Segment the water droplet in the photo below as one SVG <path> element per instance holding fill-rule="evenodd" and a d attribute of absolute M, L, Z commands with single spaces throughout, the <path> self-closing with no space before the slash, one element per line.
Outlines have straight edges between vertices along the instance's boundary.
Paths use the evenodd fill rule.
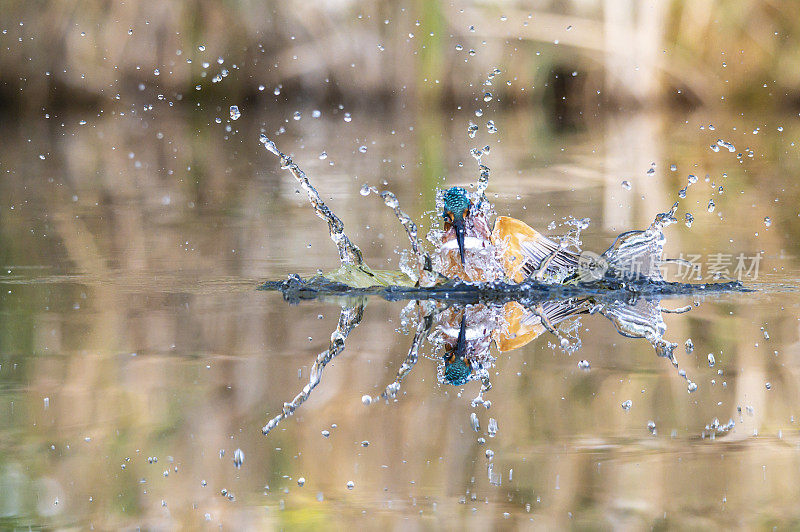
<path fill-rule="evenodd" d="M 696 383 L 692 382 L 689 382 L 688 386 L 688 390 L 690 393 L 696 391 L 698 387 Z"/>
<path fill-rule="evenodd" d="M 622 409 L 626 411 L 628 411 L 631 409 L 632 405 L 632 401 L 630 400 L 625 400 L 621 405 Z"/>
<path fill-rule="evenodd" d="M 483 114 L 483 110 L 481 109 L 476 109 L 475 114 L 476 117 L 481 117 Z"/>
<path fill-rule="evenodd" d="M 359 152 L 362 153 L 366 153 L 367 151 L 367 146 L 365 145 L 361 145 L 358 149 Z"/>
<path fill-rule="evenodd" d="M 490 92 L 486 92 L 484 95 L 483 100 L 486 102 L 490 102 L 493 98 L 492 94 Z"/>
<path fill-rule="evenodd" d="M 325 160 L 328 156 L 328 154 L 324 151 L 319 155 L 319 159 L 321 160 Z"/>
<path fill-rule="evenodd" d="M 346 112 L 345 114 L 344 112 L 344 116 L 343 120 L 348 123 L 352 121 L 352 119 L 350 113 Z"/>
<path fill-rule="evenodd" d="M 487 433 L 489 437 L 495 437 L 497 433 L 498 427 L 498 425 L 496 419 L 490 417 L 487 428 Z"/>
<path fill-rule="evenodd" d="M 580 360 L 577 365 L 579 369 L 585 370 L 589 370 L 590 368 L 590 362 L 587 360 Z"/>
<path fill-rule="evenodd" d="M 656 424 L 654 421 L 650 420 L 649 420 L 647 424 L 647 427 L 651 434 L 656 435 Z"/>
<path fill-rule="evenodd" d="M 321 115 L 321 111 L 316 109 L 312 111 L 312 118 L 319 118 Z"/>
<path fill-rule="evenodd" d="M 470 416 L 470 423 L 473 430 L 473 431 L 478 432 L 480 429 L 480 423 L 478 418 L 475 412 L 472 412 Z"/>
<path fill-rule="evenodd" d="M 709 353 L 707 357 L 708 359 L 708 361 L 709 367 L 713 367 L 715 364 L 715 358 L 713 354 L 711 353 Z"/>
<path fill-rule="evenodd" d="M 631 190 L 632 187 L 630 182 L 626 180 L 623 180 L 621 184 L 622 188 L 626 190 Z"/>
<path fill-rule="evenodd" d="M 714 144 L 712 144 L 711 146 L 710 144 L 710 149 L 715 152 L 719 152 L 720 148 L 718 145 Z"/>
<path fill-rule="evenodd" d="M 673 172 L 677 170 L 677 166 L 675 164 L 671 164 L 670 167 L 670 171 L 674 171 Z"/>
<path fill-rule="evenodd" d="M 361 399 L 362 404 L 366 405 L 370 405 L 372 401 L 372 397 L 369 395 L 363 395 Z"/>
<path fill-rule="evenodd" d="M 690 228 L 691 228 L 694 219 L 692 214 L 687 212 L 684 217 L 685 219 L 685 225 Z M 689 341 L 690 343 L 690 341 L 691 340 L 687 341 L 687 346 Z"/>
<path fill-rule="evenodd" d="M 370 188 L 368 184 L 364 184 L 360 189 L 359 193 L 363 196 L 368 196 L 370 192 Z M 369 396 L 364 396 L 367 397 Z M 362 400 L 363 402 L 363 397 Z"/>
<path fill-rule="evenodd" d="M 128 35 L 132 35 L 133 33 L 133 29 L 131 28 L 129 28 L 128 33 Z"/>
<path fill-rule="evenodd" d="M 239 448 L 237 448 L 234 453 L 234 457 L 233 460 L 235 468 L 239 468 L 243 465 L 245 458 L 244 452 Z"/>
<path fill-rule="evenodd" d="M 485 455 L 487 459 L 492 460 L 494 456 L 494 451 L 493 451 L 490 449 L 486 449 L 485 454 Z"/>
<path fill-rule="evenodd" d="M 690 184 L 694 184 L 697 183 L 698 179 L 696 175 L 692 174 L 689 174 L 687 177 L 688 181 Z"/>
<path fill-rule="evenodd" d="M 463 50 L 463 46 L 460 44 L 456 44 L 455 48 L 457 51 L 461 51 Z"/>
<path fill-rule="evenodd" d="M 346 487 L 348 490 L 352 490 L 355 486 L 355 483 L 351 480 L 346 483 Z"/>
<path fill-rule="evenodd" d="M 768 216 L 764 218 L 764 223 L 766 227 L 770 227 L 772 223 L 771 218 Z"/>
<path fill-rule="evenodd" d="M 293 114 L 293 119 L 296 121 L 300 120 L 302 117 L 301 112 L 299 111 L 295 111 Z"/>
<path fill-rule="evenodd" d="M 299 477 L 297 481 L 298 486 L 303 487 L 305 483 L 305 478 L 303 477 Z"/>
<path fill-rule="evenodd" d="M 273 94 L 276 96 L 280 95 L 281 91 L 281 87 L 277 87 L 273 90 Z"/>
<path fill-rule="evenodd" d="M 765 385 L 766 389 L 768 390 L 772 389 L 770 388 L 772 387 L 770 382 L 766 382 Z"/>
<path fill-rule="evenodd" d="M 573 27 L 572 25 L 568 25 L 566 28 L 566 31 L 571 31 Z"/>
<path fill-rule="evenodd" d="M 690 338 L 686 340 L 685 345 L 685 350 L 687 354 L 691 354 L 694 350 L 694 346 L 693 342 Z"/>
<path fill-rule="evenodd" d="M 237 105 L 233 105 L 231 106 L 230 107 L 230 118 L 233 120 L 237 120 L 241 117 L 241 113 Z"/>
<path fill-rule="evenodd" d="M 323 437 L 328 438 L 330 435 L 330 431 L 326 430 L 322 430 L 321 433 Z"/>
<path fill-rule="evenodd" d="M 715 204 L 713 199 L 710 199 L 708 203 L 707 209 L 709 213 L 713 212 L 715 208 Z"/>
<path fill-rule="evenodd" d="M 206 49 L 207 48 L 203 45 L 199 45 L 198 48 L 199 51 L 204 52 Z"/>

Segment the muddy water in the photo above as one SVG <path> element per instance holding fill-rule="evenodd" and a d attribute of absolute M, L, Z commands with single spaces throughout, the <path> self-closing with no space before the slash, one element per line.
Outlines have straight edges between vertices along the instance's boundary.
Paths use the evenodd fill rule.
<path fill-rule="evenodd" d="M 588 524 L 612 527 L 794 526 L 798 519 L 800 449 L 798 241 L 797 122 L 777 118 L 751 123 L 740 116 L 644 114 L 591 120 L 578 130 L 561 132 L 535 111 L 494 115 L 500 133 L 470 142 L 466 137 L 469 114 L 384 114 L 355 109 L 346 123 L 342 111 L 302 109 L 302 120 L 292 121 L 293 108 L 260 117 L 241 105 L 243 117 L 231 123 L 224 108 L 185 116 L 177 108 L 152 115 L 63 116 L 3 125 L 0 164 L 0 521 L 3 527 L 254 527 L 325 526 L 567 527 Z M 396 266 L 405 234 L 379 198 L 359 195 L 363 183 L 395 191 L 405 211 L 426 223 L 437 186 L 474 182 L 477 170 L 468 148 L 489 143 L 492 178 L 487 194 L 500 214 L 515 216 L 548 234 L 557 234 L 565 216 L 592 219 L 582 236 L 584 248 L 603 251 L 620 231 L 645 227 L 676 199 L 689 174 L 698 176 L 676 214 L 693 213 L 694 223 L 669 226 L 666 256 L 698 255 L 704 278 L 712 267 L 734 273 L 739 253 L 749 259 L 763 251 L 756 278 L 743 279 L 758 292 L 664 300 L 663 307 L 694 306 L 688 314 L 666 315 L 666 338 L 679 344 L 675 357 L 699 389 L 689 394 L 685 378 L 645 340 L 625 338 L 600 314 L 580 318 L 581 350 L 567 355 L 547 333 L 514 352 L 499 354 L 491 372 L 490 409 L 470 406 L 480 383 L 456 387 L 438 384 L 437 354 L 427 347 L 394 400 L 362 404 L 362 395 L 380 396 L 405 360 L 414 332 L 400 333 L 403 303 L 369 300 L 342 353 L 330 362 L 309 399 L 265 438 L 260 428 L 306 385 L 313 361 L 327 346 L 341 311 L 337 300 L 286 304 L 278 293 L 254 290 L 263 280 L 336 268 L 339 260 L 326 231 L 291 178 L 257 142 L 262 131 L 295 157 L 375 269 Z M 735 428 L 708 438 L 714 418 Z M 709 149 L 719 138 L 734 144 L 736 151 Z M 497 435 L 487 434 L 490 417 L 497 421 Z M 237 448 L 245 455 L 240 468 L 233 464 Z M 688 355 L 683 346 L 690 337 L 695 349 Z M 481 425 L 473 432 L 472 412 Z"/>

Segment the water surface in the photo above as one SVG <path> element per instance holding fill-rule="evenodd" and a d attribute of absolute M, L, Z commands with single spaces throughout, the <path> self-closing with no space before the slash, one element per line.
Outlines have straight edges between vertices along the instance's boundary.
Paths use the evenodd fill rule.
<path fill-rule="evenodd" d="M 757 279 L 744 279 L 756 292 L 677 297 L 663 302 L 664 307 L 694 306 L 688 314 L 666 315 L 667 339 L 680 344 L 675 356 L 699 389 L 689 394 L 686 380 L 644 340 L 623 338 L 601 315 L 583 316 L 577 331 L 583 347 L 568 355 L 548 333 L 515 351 L 498 355 L 492 372 L 491 409 L 470 406 L 480 383 L 451 387 L 437 382 L 438 355 L 427 347 L 394 400 L 363 404 L 362 395 L 377 396 L 393 381 L 414 336 L 400 331 L 403 303 L 369 299 L 361 320 L 307 402 L 265 438 L 260 429 L 307 383 L 314 358 L 326 348 L 340 312 L 340 300 L 286 303 L 279 293 L 255 290 L 264 280 L 333 269 L 339 261 L 325 229 L 291 179 L 257 141 L 264 131 L 305 169 L 374 268 L 394 267 L 405 235 L 381 200 L 358 195 L 363 183 L 394 190 L 406 211 L 425 223 L 437 186 L 472 183 L 477 175 L 466 137 L 468 113 L 378 113 L 353 108 L 351 123 L 335 108 L 292 121 L 293 108 L 262 115 L 242 105 L 243 118 L 231 123 L 227 109 L 209 109 L 205 121 L 175 109 L 156 115 L 57 116 L 2 126 L 0 196 L 0 523 L 5 527 L 307 527 L 382 526 L 512 527 L 797 526 L 800 455 L 798 424 L 798 206 L 796 120 L 762 117 L 756 127 L 737 114 L 728 117 L 697 115 L 640 114 L 589 120 L 576 131 L 560 131 L 534 110 L 495 115 L 501 132 L 490 138 L 492 178 L 488 192 L 499 214 L 515 216 L 542 230 L 568 216 L 592 219 L 583 236 L 584 248 L 602 252 L 621 231 L 643 228 L 675 200 L 689 173 L 699 176 L 677 212 L 695 215 L 691 229 L 680 223 L 667 228 L 667 256 L 699 255 L 706 266 L 712 254 L 762 256 Z M 736 145 L 736 152 L 710 150 L 719 137 Z M 714 418 L 734 429 L 708 437 Z M 241 468 L 233 464 L 237 448 L 245 454 Z M 490 417 L 498 423 L 496 436 L 487 434 Z M 477 434 L 470 424 L 473 411 L 481 424 Z M 682 345 L 691 337 L 695 349 L 688 355 Z"/>

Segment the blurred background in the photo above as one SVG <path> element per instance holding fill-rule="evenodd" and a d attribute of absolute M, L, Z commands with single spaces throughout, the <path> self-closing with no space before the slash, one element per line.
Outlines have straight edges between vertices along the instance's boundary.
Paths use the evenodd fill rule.
<path fill-rule="evenodd" d="M 23 2 L 0 0 L 0 528 L 340 528 L 346 526 L 406 528 L 598 528 L 797 527 L 800 468 L 798 286 L 800 83 L 800 21 L 794 1 L 579 0 L 560 2 L 327 1 Z M 677 211 L 681 222 L 667 229 L 667 256 L 762 255 L 757 277 L 745 279 L 758 292 L 666 300 L 664 307 L 694 306 L 688 314 L 667 316 L 667 339 L 682 345 L 691 337 L 695 350 L 678 349 L 678 360 L 699 388 L 689 395 L 685 379 L 645 341 L 625 339 L 600 315 L 582 319 L 580 352 L 568 357 L 546 336 L 497 359 L 489 410 L 469 407 L 478 384 L 453 389 L 436 383 L 436 353 L 428 349 L 406 381 L 397 403 L 364 406 L 360 396 L 379 393 L 393 378 L 411 343 L 400 324 L 401 304 L 370 300 L 363 319 L 306 404 L 265 439 L 260 428 L 308 382 L 312 360 L 326 347 L 341 310 L 336 301 L 289 305 L 277 294 L 254 290 L 264 280 L 336 268 L 336 251 L 294 180 L 257 141 L 263 132 L 304 169 L 374 268 L 395 268 L 406 239 L 389 208 L 357 192 L 364 183 L 395 191 L 403 209 L 429 228 L 436 187 L 474 183 L 478 171 L 469 149 L 490 147 L 482 161 L 493 169 L 488 194 L 499 214 L 514 216 L 553 236 L 566 231 L 565 217 L 590 218 L 584 248 L 602 252 L 621 231 L 646 227 L 696 175 Z M 715 418 L 736 428 L 712 439 L 701 437 Z M 500 425 L 495 438 L 485 432 L 490 416 Z M 479 435 L 469 427 L 472 411 L 481 419 Z M 237 447 L 246 457 L 240 470 L 232 462 Z"/>

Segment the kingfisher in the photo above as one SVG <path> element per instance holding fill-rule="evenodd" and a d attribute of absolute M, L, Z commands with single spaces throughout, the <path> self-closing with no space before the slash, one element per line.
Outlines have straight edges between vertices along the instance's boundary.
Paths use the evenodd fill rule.
<path fill-rule="evenodd" d="M 535 339 L 547 330 L 555 333 L 555 326 L 562 321 L 590 312 L 594 305 L 590 298 L 576 298 L 547 301 L 528 307 L 515 302 L 509 302 L 503 305 L 468 305 L 464 307 L 452 306 L 436 316 L 436 329 L 443 340 L 444 350 L 439 375 L 439 382 L 459 386 L 475 379 L 480 370 L 492 368 L 495 359 L 490 352 L 492 343 L 501 354 L 522 347 Z"/>
<path fill-rule="evenodd" d="M 468 281 L 486 281 L 510 279 L 518 283 L 531 276 L 540 280 L 549 275 L 558 275 L 563 279 L 578 269 L 579 254 L 563 248 L 556 242 L 546 237 L 521 221 L 510 217 L 498 216 L 492 225 L 489 219 L 489 209 L 483 209 L 483 197 L 474 203 L 464 188 L 455 186 L 446 190 L 443 196 L 443 209 L 444 231 L 439 256 L 443 275 Z"/>

